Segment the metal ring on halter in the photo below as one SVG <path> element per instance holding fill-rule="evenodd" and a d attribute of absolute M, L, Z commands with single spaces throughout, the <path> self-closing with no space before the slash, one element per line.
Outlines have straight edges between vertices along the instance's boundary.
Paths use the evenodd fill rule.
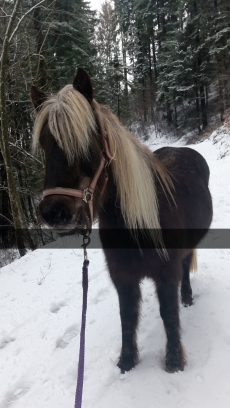
<path fill-rule="evenodd" d="M 79 234 L 83 236 L 83 240 L 84 239 L 89 237 L 91 233 L 91 229 L 87 228 L 82 229 L 78 230 Z M 86 247 L 88 245 L 87 243 Z"/>
<path fill-rule="evenodd" d="M 87 231 L 90 234 L 90 233 L 87 229 L 86 234 L 86 235 L 83 235 L 83 244 L 80 246 L 83 248 L 84 252 L 84 260 L 87 260 L 88 259 L 87 255 L 87 251 L 86 249 L 89 244 L 90 244 L 91 240 L 90 235 L 88 235 L 87 236 Z"/>
<path fill-rule="evenodd" d="M 89 188 L 86 188 L 84 191 L 85 197 L 84 195 L 83 202 L 84 200 L 87 204 L 89 202 L 87 201 L 94 200 L 93 199 L 93 192 L 92 194 L 89 190 Z M 88 194 L 90 197 L 90 199 L 88 200 L 87 199 Z"/>
<path fill-rule="evenodd" d="M 91 240 L 90 236 L 84 236 L 83 238 L 83 242 L 82 247 L 86 247 L 90 244 Z"/>

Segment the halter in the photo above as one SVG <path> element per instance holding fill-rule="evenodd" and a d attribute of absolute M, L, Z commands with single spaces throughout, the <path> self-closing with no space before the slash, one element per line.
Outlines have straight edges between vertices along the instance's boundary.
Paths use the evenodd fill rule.
<path fill-rule="evenodd" d="M 101 160 L 98 168 L 88 188 L 81 190 L 66 188 L 58 187 L 47 189 L 43 191 L 43 200 L 46 196 L 53 195 L 60 195 L 71 196 L 75 197 L 80 198 L 88 204 L 90 216 L 91 224 L 91 228 L 93 223 L 93 197 L 94 191 L 96 187 L 97 182 L 103 170 L 109 163 L 113 158 L 110 153 L 107 141 L 107 132 L 103 130 L 100 119 L 98 117 L 97 119 L 99 127 L 103 136 L 103 142 L 104 148 L 102 152 Z M 108 175 L 105 171 L 105 178 L 103 186 L 101 192 L 100 196 L 103 196 L 108 179 Z"/>

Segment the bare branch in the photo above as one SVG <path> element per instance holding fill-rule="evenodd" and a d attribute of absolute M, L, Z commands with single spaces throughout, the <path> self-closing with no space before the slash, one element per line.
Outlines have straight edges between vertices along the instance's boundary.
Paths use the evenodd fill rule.
<path fill-rule="evenodd" d="M 43 167 L 43 166 L 42 162 L 37 159 L 37 158 L 29 153 L 25 150 L 12 143 L 9 143 L 10 145 L 11 146 L 19 151 L 24 155 L 31 159 L 32 161 L 36 161 L 39 165 Z"/>
<path fill-rule="evenodd" d="M 19 27 L 22 22 L 27 15 L 37 7 L 45 1 L 46 0 L 41 0 L 41 1 L 28 10 L 21 18 L 18 23 L 10 37 L 9 42 L 11 42 Z"/>

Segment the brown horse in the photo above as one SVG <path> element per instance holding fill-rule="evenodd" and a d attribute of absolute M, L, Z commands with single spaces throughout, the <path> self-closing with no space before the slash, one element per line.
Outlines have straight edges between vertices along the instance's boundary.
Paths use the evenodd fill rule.
<path fill-rule="evenodd" d="M 99 232 L 110 275 L 118 293 L 122 332 L 122 346 L 118 365 L 122 372 L 132 369 L 138 361 L 138 349 L 136 339 L 141 294 L 140 289 L 140 282 L 145 277 L 151 278 L 155 283 L 160 306 L 160 314 L 164 323 L 167 339 L 165 363 L 167 372 L 173 372 L 184 369 L 185 359 L 180 338 L 180 328 L 178 306 L 178 288 L 181 281 L 181 295 L 183 304 L 187 306 L 192 304 L 192 293 L 189 276 L 196 246 L 206 233 L 212 220 L 212 202 L 208 187 L 209 169 L 205 160 L 200 154 L 189 148 L 161 148 L 153 153 L 125 129 L 107 107 L 99 105 L 93 98 L 93 90 L 89 76 L 84 70 L 79 69 L 72 85 L 67 85 L 58 93 L 49 97 L 33 85 L 31 95 L 36 114 L 33 140 L 35 149 L 39 142 L 44 151 L 46 161 L 43 200 L 38 207 L 43 223 L 60 228 L 90 228 L 94 219 L 99 218 Z"/>

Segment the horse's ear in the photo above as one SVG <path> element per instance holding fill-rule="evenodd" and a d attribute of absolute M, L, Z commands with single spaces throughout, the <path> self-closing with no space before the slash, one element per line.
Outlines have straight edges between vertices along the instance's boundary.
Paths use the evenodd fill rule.
<path fill-rule="evenodd" d="M 92 102 L 93 98 L 93 87 L 91 81 L 91 80 L 88 74 L 84 69 L 80 68 L 78 68 L 77 73 L 74 79 L 73 84 L 74 89 L 75 89 L 81 93 L 89 102 Z"/>
<path fill-rule="evenodd" d="M 37 112 L 40 110 L 42 104 L 46 101 L 47 97 L 47 95 L 42 91 L 40 89 L 33 85 L 31 85 L 30 94 L 31 100 L 34 107 Z"/>

